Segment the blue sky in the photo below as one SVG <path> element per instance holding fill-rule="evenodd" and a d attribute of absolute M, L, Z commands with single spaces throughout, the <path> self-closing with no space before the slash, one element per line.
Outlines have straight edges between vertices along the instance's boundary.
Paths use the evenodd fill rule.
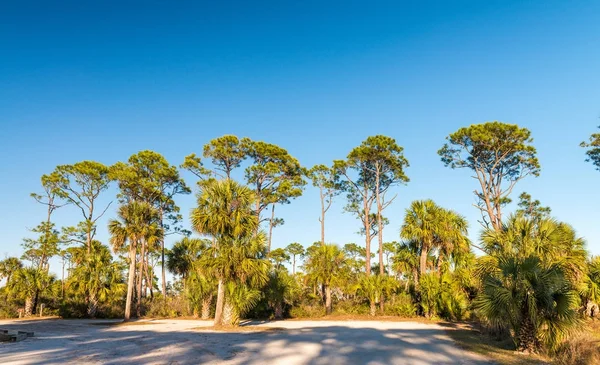
<path fill-rule="evenodd" d="M 407 172 L 411 183 L 397 188 L 398 198 L 385 214 L 390 220 L 384 240 L 396 240 L 405 209 L 413 199 L 430 198 L 465 215 L 471 223 L 471 237 L 479 235 L 478 212 L 472 207 L 475 182 L 467 172 L 444 168 L 436 153 L 449 133 L 470 124 L 496 120 L 518 124 L 531 129 L 543 168 L 540 178 L 529 178 L 517 186 L 515 197 L 524 190 L 551 207 L 556 217 L 573 225 L 594 254 L 600 254 L 599 193 L 600 173 L 584 160 L 584 151 L 577 146 L 599 125 L 600 43 L 599 1 L 505 1 L 233 2 L 65 2 L 56 3 L 25 1 L 0 3 L 0 178 L 0 255 L 20 255 L 22 239 L 46 214 L 28 195 L 39 190 L 39 177 L 56 166 L 88 159 L 111 164 L 147 148 L 162 153 L 177 166 L 189 152 L 200 152 L 208 140 L 228 133 L 280 144 L 307 166 L 342 158 L 369 135 L 387 134 L 403 146 L 411 165 Z M 273 232 L 275 248 L 297 241 L 307 245 L 319 239 L 319 201 L 315 190 L 309 187 L 303 196 L 277 211 L 287 223 Z M 358 220 L 342 212 L 342 197 L 333 206 L 327 220 L 327 240 L 335 243 L 360 242 Z M 79 218 L 77 210 L 67 206 L 56 214 L 57 225 L 74 225 Z M 185 215 L 194 205 L 193 195 L 177 199 Z M 100 221 L 98 238 L 107 242 L 106 219 Z M 114 189 L 103 196 L 106 203 L 114 198 Z M 189 185 L 194 185 L 194 177 L 184 172 Z"/>

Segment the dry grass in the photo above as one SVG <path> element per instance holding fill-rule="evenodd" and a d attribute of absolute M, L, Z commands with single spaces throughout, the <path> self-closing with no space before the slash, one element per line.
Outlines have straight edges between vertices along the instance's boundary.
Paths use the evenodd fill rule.
<path fill-rule="evenodd" d="M 483 334 L 476 328 L 472 325 L 467 323 L 440 323 L 447 328 L 448 335 L 462 348 L 469 351 L 483 355 L 498 364 L 503 365 L 531 365 L 550 364 L 551 362 L 546 358 L 536 355 L 527 355 L 514 351 L 514 345 L 511 339 L 496 340 L 487 335 Z"/>

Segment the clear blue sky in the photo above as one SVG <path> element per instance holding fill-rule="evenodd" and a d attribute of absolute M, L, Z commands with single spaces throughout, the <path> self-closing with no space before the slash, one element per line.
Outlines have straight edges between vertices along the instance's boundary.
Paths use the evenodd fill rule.
<path fill-rule="evenodd" d="M 589 251 L 600 255 L 600 173 L 584 160 L 584 151 L 577 145 L 594 131 L 600 115 L 600 1 L 452 1 L 228 2 L 85 1 L 59 2 L 5 1 L 0 4 L 0 178 L 0 255 L 20 255 L 22 239 L 46 214 L 28 195 L 39 190 L 39 177 L 59 165 L 89 159 L 111 164 L 143 149 L 157 150 L 178 166 L 190 152 L 199 152 L 208 140 L 228 133 L 280 144 L 307 166 L 339 159 L 369 135 L 387 134 L 403 145 L 411 166 L 407 171 L 411 183 L 397 189 L 398 198 L 385 214 L 391 219 L 384 239 L 396 240 L 406 206 L 414 199 L 432 198 L 442 205 L 456 210 L 470 219 L 473 239 L 478 236 L 477 211 L 472 207 L 475 182 L 467 172 L 444 168 L 436 153 L 447 135 L 462 126 L 492 120 L 516 123 L 532 130 L 542 167 L 542 176 L 519 183 L 515 196 L 524 190 L 551 207 L 556 217 L 572 224 L 588 242 Z M 297 241 L 307 245 L 319 239 L 319 202 L 315 191 L 310 187 L 302 197 L 278 211 L 287 223 L 274 231 L 275 248 Z M 331 208 L 327 224 L 327 240 L 338 243 L 361 242 L 358 220 L 342 212 L 343 198 Z M 57 225 L 75 224 L 79 217 L 70 206 L 56 213 Z M 177 199 L 186 215 L 195 202 L 192 195 Z M 106 219 L 100 222 L 98 237 L 106 243 Z M 110 201 L 116 191 L 112 190 L 103 198 Z M 185 172 L 189 185 L 196 181 Z"/>

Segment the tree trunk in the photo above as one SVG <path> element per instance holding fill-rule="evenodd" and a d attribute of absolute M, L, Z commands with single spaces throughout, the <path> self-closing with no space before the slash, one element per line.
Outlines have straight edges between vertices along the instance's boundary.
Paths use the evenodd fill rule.
<path fill-rule="evenodd" d="M 214 322 L 214 326 L 218 326 L 223 324 L 223 320 L 224 300 L 225 289 L 224 286 L 224 281 L 221 277 L 218 282 L 217 300 L 216 305 L 215 317 Z"/>
<path fill-rule="evenodd" d="M 370 316 L 375 316 L 376 314 L 376 304 L 374 300 L 371 300 L 370 303 Z"/>
<path fill-rule="evenodd" d="M 268 251 L 266 252 L 270 252 L 271 250 L 272 234 L 274 222 L 274 212 L 275 204 L 272 204 L 272 212 L 271 217 L 269 221 L 269 228 L 268 247 Z"/>
<path fill-rule="evenodd" d="M 139 267 L 138 284 L 138 288 L 136 308 L 136 313 L 138 318 L 141 317 L 142 301 L 143 291 L 142 293 L 142 288 L 144 268 L 144 260 L 146 252 L 145 251 L 146 245 L 145 240 L 142 240 L 141 245 L 141 250 Z"/>
<path fill-rule="evenodd" d="M 39 298 L 39 290 L 36 289 L 35 294 L 33 298 L 32 308 L 31 312 L 32 314 L 36 314 L 37 307 Z"/>
<path fill-rule="evenodd" d="M 277 304 L 275 306 L 275 311 L 274 316 L 275 314 L 275 319 L 279 320 L 283 319 L 283 306 L 282 302 L 277 302 Z"/>
<path fill-rule="evenodd" d="M 201 315 L 201 319 L 206 320 L 210 319 L 210 309 L 212 301 L 212 295 L 208 297 L 203 299 L 202 302 Z"/>
<path fill-rule="evenodd" d="M 164 237 L 164 233 L 163 231 L 163 236 L 161 239 L 161 280 L 162 284 L 161 286 L 163 299 L 166 303 L 166 281 L 165 258 L 165 254 Z M 164 228 L 163 223 L 163 214 L 164 214 L 162 206 L 161 205 L 160 212 L 160 222 L 161 230 L 165 229 Z"/>
<path fill-rule="evenodd" d="M 379 259 L 379 263 L 380 275 L 384 276 L 385 267 L 383 259 L 383 228 L 382 215 L 381 213 L 382 209 L 381 198 L 379 189 L 380 181 L 379 170 L 376 175 L 376 194 L 377 214 L 378 234 L 379 254 L 378 252 Z"/>
<path fill-rule="evenodd" d="M 235 308 L 232 303 L 228 300 L 226 300 L 224 305 L 223 314 L 223 325 L 225 325 L 238 326 L 240 320 L 239 315 L 235 309 Z"/>
<path fill-rule="evenodd" d="M 366 276 L 370 276 L 371 272 L 371 252 L 370 248 L 371 242 L 371 227 L 369 213 L 370 215 L 370 210 L 367 201 L 366 196 L 363 199 L 363 207 L 365 216 L 364 221 L 365 232 L 366 240 Z"/>
<path fill-rule="evenodd" d="M 419 269 L 420 269 L 419 275 L 420 273 L 419 277 L 425 274 L 426 272 L 427 261 L 428 253 L 429 250 L 428 249 L 424 244 L 421 249 L 420 258 L 420 265 Z"/>
<path fill-rule="evenodd" d="M 150 294 L 150 298 L 153 299 L 153 280 L 150 274 L 149 265 L 148 266 L 148 262 L 146 259 L 145 268 L 146 284 L 146 288 L 149 289 Z"/>
<path fill-rule="evenodd" d="M 325 218 L 325 208 L 323 190 L 321 187 L 320 191 L 321 207 L 321 217 L 320 221 L 321 227 L 321 244 L 324 245 L 325 243 L 325 222 L 324 224 Z"/>
<path fill-rule="evenodd" d="M 135 284 L 135 279 L 136 249 L 134 244 L 132 241 L 130 249 L 130 263 L 128 277 L 128 281 L 126 303 L 124 317 L 124 321 L 129 321 L 131 312 L 131 307 L 133 295 L 133 291 Z"/>
<path fill-rule="evenodd" d="M 331 290 L 330 285 L 325 285 L 325 291 L 326 299 L 325 303 L 326 311 L 326 315 L 330 315 L 332 312 L 332 305 Z"/>
<path fill-rule="evenodd" d="M 521 327 L 518 334 L 518 351 L 530 353 L 534 353 L 537 352 L 538 342 L 536 338 L 534 325 L 531 321 L 527 315 L 521 324 Z"/>
<path fill-rule="evenodd" d="M 32 315 L 33 313 L 33 309 L 32 311 L 33 305 L 33 301 L 32 297 L 27 297 L 25 301 L 24 315 L 27 317 Z"/>
<path fill-rule="evenodd" d="M 88 302 L 87 313 L 88 317 L 93 318 L 95 318 L 97 313 L 98 307 L 98 300 L 96 295 L 92 293 L 88 296 Z"/>
<path fill-rule="evenodd" d="M 379 305 L 381 314 L 384 314 L 385 302 L 383 293 L 380 298 L 380 300 Z"/>
<path fill-rule="evenodd" d="M 291 256 L 293 256 L 293 276 L 295 276 L 295 268 L 296 262 L 295 258 L 296 256 L 295 254 Z"/>

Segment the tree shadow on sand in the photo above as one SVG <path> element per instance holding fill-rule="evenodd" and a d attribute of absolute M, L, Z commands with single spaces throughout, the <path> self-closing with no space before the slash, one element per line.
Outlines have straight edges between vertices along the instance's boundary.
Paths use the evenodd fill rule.
<path fill-rule="evenodd" d="M 0 325 L 3 329 L 37 330 L 35 337 L 19 343 L 0 345 L 0 357 L 1 361 L 46 364 L 71 363 L 135 364 L 159 363 L 164 364 L 204 364 L 208 363 L 241 364 L 325 364 L 487 364 L 491 363 L 479 356 L 463 351 L 438 327 L 411 329 L 377 329 L 369 327 L 321 326 L 258 332 L 213 332 L 206 330 L 185 330 L 170 331 L 147 330 L 144 325 L 136 328 L 92 325 L 88 322 L 57 321 L 42 328 L 39 324 L 22 322 Z"/>

